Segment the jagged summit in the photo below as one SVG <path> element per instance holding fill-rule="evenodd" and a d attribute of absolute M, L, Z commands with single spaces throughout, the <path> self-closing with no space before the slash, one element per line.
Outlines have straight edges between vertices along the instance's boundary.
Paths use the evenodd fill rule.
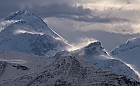
<path fill-rule="evenodd" d="M 98 40 L 97 42 L 93 42 L 87 45 L 85 48 L 97 47 L 101 47 L 101 44 Z"/>
<path fill-rule="evenodd" d="M 91 54 L 94 53 L 94 55 L 99 55 L 104 54 L 102 55 L 107 55 L 107 52 L 106 51 L 99 41 L 95 42 L 93 42 L 84 47 L 83 50 L 84 50 L 86 54 L 91 53 Z"/>
<path fill-rule="evenodd" d="M 97 42 L 92 42 L 87 45 L 82 47 L 82 48 L 74 50 L 75 51 L 70 51 L 70 53 L 67 51 L 62 51 L 57 53 L 56 56 L 56 57 L 59 56 L 64 56 L 72 54 L 74 54 L 74 57 L 76 54 L 76 56 L 85 58 L 89 57 L 88 58 L 92 57 L 90 56 L 94 57 L 100 55 L 104 55 L 109 56 L 107 52 L 99 41 L 95 41 Z"/>
<path fill-rule="evenodd" d="M 17 18 L 21 18 L 21 16 L 32 16 L 30 15 L 35 16 L 34 14 L 28 11 L 18 11 L 5 18 L 3 19 L 6 20 L 12 20 L 10 19 L 15 20 L 17 20 L 15 19 L 20 20 Z M 37 17 L 37 16 L 36 15 L 36 17 Z"/>

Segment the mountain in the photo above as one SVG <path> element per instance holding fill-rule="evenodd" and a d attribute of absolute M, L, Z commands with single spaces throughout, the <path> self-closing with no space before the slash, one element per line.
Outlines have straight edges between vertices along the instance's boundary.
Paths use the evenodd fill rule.
<path fill-rule="evenodd" d="M 89 85 L 94 86 L 140 86 L 140 83 L 131 78 L 126 77 L 126 76 L 114 73 L 109 71 L 105 71 L 86 62 L 80 59 L 74 58 L 76 57 L 67 56 L 65 57 L 60 57 L 56 58 L 56 59 L 53 63 L 48 66 L 47 66 L 42 70 L 38 73 L 34 73 L 22 76 L 23 77 L 16 78 L 12 80 L 5 81 L 5 82 L 0 84 L 0 86 L 91 86 Z"/>
<path fill-rule="evenodd" d="M 123 62 L 119 60 L 112 58 L 103 47 L 99 41 L 91 43 L 84 47 L 80 49 L 70 52 L 65 51 L 59 52 L 55 55 L 55 57 L 66 56 L 68 55 L 73 56 L 77 58 L 81 58 L 88 62 L 89 62 L 95 66 L 96 66 L 105 70 L 111 71 L 125 75 L 133 78 L 138 81 L 139 81 L 139 77 L 137 73 Z"/>
<path fill-rule="evenodd" d="M 1 20 L 0 21 L 0 80 L 1 86 L 30 86 L 28 85 L 35 86 L 45 86 L 43 85 L 52 86 L 85 86 L 94 85 L 98 86 L 103 85 L 103 86 L 110 85 L 110 86 L 115 85 L 123 86 L 128 85 L 135 86 L 139 86 L 139 78 L 137 74 L 128 66 L 123 62 L 119 60 L 115 59 L 108 54 L 99 41 L 94 42 L 82 48 L 72 51 L 67 51 L 67 49 L 71 47 L 63 38 L 51 29 L 48 26 L 41 18 L 28 11 L 19 11 Z"/>
<path fill-rule="evenodd" d="M 139 63 L 140 59 L 140 51 L 139 53 L 140 49 L 140 38 L 131 38 L 133 39 L 129 39 L 126 43 L 119 45 L 110 52 L 111 55 L 116 58 L 120 59 L 125 62 L 132 65 L 139 73 L 140 71 L 140 67 L 139 69 L 140 61 Z"/>
<path fill-rule="evenodd" d="M 62 37 L 58 35 L 58 34 L 48 27 L 48 25 L 39 17 L 32 13 L 28 11 L 19 11 L 3 19 L 2 22 L 5 22 L 16 21 L 14 22 L 18 21 L 23 20 L 24 22 L 25 23 L 31 27 L 32 27 L 32 29 L 33 31 L 47 34 L 51 36 L 57 37 L 61 38 Z M 26 29 L 28 29 L 27 27 Z M 7 24 L 6 25 L 7 27 Z"/>
<path fill-rule="evenodd" d="M 61 50 L 63 50 L 68 46 L 69 46 L 62 37 L 55 32 L 51 29 L 48 26 L 40 17 L 38 17 L 32 13 L 27 11 L 19 11 L 5 18 L 0 21 L 0 50 L 13 51 L 17 52 L 21 52 L 29 54 L 33 54 L 41 56 L 46 56 L 44 55 L 51 56 L 52 56 L 57 52 Z"/>
<path fill-rule="evenodd" d="M 18 77 L 29 73 L 26 72 L 29 72 L 30 68 L 27 67 L 23 65 L 13 63 L 9 63 L 5 61 L 0 61 L 0 82 L 7 80 L 9 80 L 13 78 Z"/>
<path fill-rule="evenodd" d="M 20 77 L 24 75 L 36 72 L 36 73 L 45 67 L 50 64 L 54 61 L 54 58 L 51 58 L 44 56 L 30 55 L 22 53 L 17 52 L 5 51 L 0 51 L 0 82 L 7 80 L 8 80 L 12 79 L 16 77 Z"/>

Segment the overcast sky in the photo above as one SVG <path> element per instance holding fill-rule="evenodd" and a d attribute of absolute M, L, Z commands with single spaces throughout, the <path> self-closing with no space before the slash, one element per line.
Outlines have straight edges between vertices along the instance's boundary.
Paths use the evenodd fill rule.
<path fill-rule="evenodd" d="M 26 11 L 30 11 L 39 16 L 48 24 L 48 26 L 62 36 L 71 43 L 75 43 L 83 39 L 87 40 L 87 38 L 94 38 L 102 42 L 103 45 L 108 51 L 112 49 L 119 44 L 124 42 L 129 38 L 137 36 L 139 36 L 140 30 L 140 5 L 139 7 L 140 1 L 138 0 L 54 0 L 5 0 L 0 0 L 0 18 L 3 18 L 17 11 L 21 10 Z M 112 43 L 112 45 L 109 44 Z"/>

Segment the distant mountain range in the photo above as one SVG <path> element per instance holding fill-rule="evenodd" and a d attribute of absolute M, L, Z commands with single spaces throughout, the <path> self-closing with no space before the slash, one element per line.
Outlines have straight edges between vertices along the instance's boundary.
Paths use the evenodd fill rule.
<path fill-rule="evenodd" d="M 68 48 L 71 48 L 72 46 L 66 42 L 64 38 L 59 35 L 51 29 L 48 26 L 41 18 L 32 13 L 28 11 L 19 11 L 5 18 L 0 20 L 0 80 L 1 86 L 90 86 L 88 85 L 95 86 L 140 86 L 139 77 L 135 70 L 129 67 L 126 63 L 121 61 L 122 60 L 115 59 L 117 55 L 119 55 L 120 51 L 126 51 L 135 47 L 138 47 L 137 43 L 133 46 L 131 42 L 130 43 L 129 48 L 124 47 L 119 49 L 118 47 L 110 52 L 111 56 L 107 52 L 99 41 L 93 42 L 87 45 L 86 45 L 79 49 L 71 51 L 68 51 Z"/>
<path fill-rule="evenodd" d="M 138 37 L 136 38 L 129 39 L 126 43 L 125 43 L 118 46 L 111 51 L 110 54 L 111 55 L 116 58 L 128 63 L 129 64 L 131 64 L 136 70 L 140 72 L 140 66 L 139 68 L 140 62 L 139 63 L 140 59 L 140 38 Z"/>

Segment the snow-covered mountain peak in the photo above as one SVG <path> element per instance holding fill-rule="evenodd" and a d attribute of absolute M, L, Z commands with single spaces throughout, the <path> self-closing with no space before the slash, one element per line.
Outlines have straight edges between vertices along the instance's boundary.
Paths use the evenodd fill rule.
<path fill-rule="evenodd" d="M 140 67 L 139 69 L 140 64 L 139 60 L 140 61 L 139 55 L 140 57 L 140 38 L 138 37 L 136 38 L 128 39 L 126 42 L 120 45 L 119 45 L 111 51 L 110 50 L 110 55 L 111 55 L 115 58 L 121 59 L 123 61 L 129 64 L 131 64 L 132 67 L 140 73 Z"/>
<path fill-rule="evenodd" d="M 3 19 L 6 20 L 19 20 L 19 18 L 21 18 L 25 16 L 25 17 L 28 16 L 36 16 L 34 14 L 28 11 L 18 11 L 5 18 Z"/>
<path fill-rule="evenodd" d="M 113 71 L 117 73 L 123 74 L 130 77 L 134 78 L 134 79 L 139 81 L 139 77 L 138 76 L 134 71 L 135 70 L 133 70 L 124 63 L 119 60 L 113 59 L 107 52 L 103 47 L 101 43 L 98 41 L 94 42 L 93 42 L 82 48 L 74 51 L 69 52 L 65 51 L 62 51 L 56 54 L 55 57 L 65 56 L 69 55 L 70 56 L 75 56 L 73 57 L 81 58 L 94 65 L 105 70 Z"/>
<path fill-rule="evenodd" d="M 43 33 L 51 36 L 60 38 L 64 40 L 62 37 L 50 28 L 49 27 L 41 18 L 32 13 L 28 11 L 19 11 L 15 13 L 14 13 L 11 15 L 5 18 L 0 21 L 1 25 L 0 23 L 0 28 L 3 28 L 11 24 L 17 22 L 15 21 L 24 20 L 34 31 L 35 32 Z M 8 21 L 14 21 L 12 22 L 8 23 L 10 22 Z M 4 25 L 1 23 L 6 23 Z"/>
<path fill-rule="evenodd" d="M 87 56 L 90 52 L 90 54 L 99 55 L 107 55 L 107 53 L 105 49 L 103 47 L 99 41 L 95 42 L 93 42 L 84 47 L 85 48 L 83 48 L 79 50 L 83 50 L 86 55 L 87 53 Z"/>
<path fill-rule="evenodd" d="M 95 41 L 93 42 L 92 42 L 85 46 L 79 49 L 72 51 L 62 51 L 57 53 L 56 56 L 56 57 L 61 56 L 65 56 L 70 55 L 78 57 L 82 58 L 80 57 L 87 58 L 92 58 L 100 56 L 104 55 L 102 56 L 105 57 L 106 57 L 110 59 L 113 57 L 110 57 L 110 56 L 99 41 Z"/>
<path fill-rule="evenodd" d="M 101 44 L 98 40 L 97 42 L 93 42 L 87 45 L 85 48 L 89 48 L 96 47 L 101 47 Z"/>
<path fill-rule="evenodd" d="M 116 54 L 128 51 L 139 47 L 140 45 L 140 38 L 131 38 L 133 39 L 128 39 L 126 42 L 126 43 L 119 45 L 115 48 L 112 50 L 110 54 L 112 55 L 116 55 Z"/>
<path fill-rule="evenodd" d="M 39 78 L 41 81 L 42 76 L 47 78 L 44 79 L 45 81 L 50 79 L 50 83 L 54 83 L 55 80 L 57 80 L 55 86 L 60 81 L 56 79 L 64 76 L 66 76 L 65 79 L 67 79 L 67 78 L 72 81 L 71 84 L 75 79 L 75 74 L 79 79 L 79 76 L 87 77 L 82 80 L 87 82 L 89 81 L 88 77 L 93 76 L 91 78 L 95 76 L 95 78 L 95 79 L 91 81 L 91 82 L 95 83 L 93 81 L 97 80 L 96 75 L 98 70 L 98 69 L 102 68 L 102 69 L 117 72 L 113 74 L 120 73 L 135 79 L 135 80 L 139 80 L 136 74 L 127 66 L 123 63 L 121 61 L 110 58 L 110 56 L 107 52 L 103 47 L 99 41 L 93 42 L 82 48 L 72 51 L 65 51 L 69 45 L 64 41 L 62 37 L 58 35 L 58 34 L 48 27 L 48 25 L 39 17 L 28 11 L 19 11 L 5 18 L 0 21 L 0 50 L 2 50 L 10 52 L 18 52 L 37 55 L 38 57 L 35 56 L 32 57 L 21 54 L 15 53 L 2 55 L 0 61 L 3 61 L 13 65 L 8 66 L 4 74 L 5 74 L 1 79 L 1 80 L 6 79 L 9 77 L 7 76 L 12 76 L 13 78 L 18 77 L 22 80 L 24 76 L 23 77 L 19 76 L 25 73 L 30 76 L 31 74 L 32 80 L 28 80 L 30 86 L 34 81 L 36 82 Z M 30 69 L 26 72 L 21 73 L 20 69 L 18 71 L 13 68 L 19 68 L 20 66 L 24 68 Z M 91 70 L 89 69 L 93 69 L 93 70 L 89 75 L 83 71 L 87 70 Z M 102 71 L 98 73 L 100 78 L 102 79 L 100 75 L 100 73 L 107 75 L 105 72 L 107 71 Z M 80 86 L 86 82 L 82 83 L 81 79 L 77 80 L 80 81 L 81 85 L 79 83 L 78 86 Z M 112 75 L 110 76 L 110 74 L 107 79 L 112 80 Z M 43 57 L 39 57 L 39 56 L 47 56 L 52 58 Z M 117 77 L 117 78 L 121 75 L 115 75 L 114 78 Z M 14 82 L 19 84 L 17 86 L 22 83 L 20 83 L 18 81 Z M 73 80 L 68 76 L 71 75 L 72 79 L 73 79 L 74 76 L 74 80 Z M 11 72 L 12 68 L 14 73 L 8 73 Z M 93 71 L 94 71 L 96 72 L 94 76 Z M 104 80 L 106 80 L 106 76 L 105 79 L 103 77 L 103 81 Z M 98 83 L 99 82 L 102 81 L 99 79 Z M 111 74 L 113 73 L 112 72 L 108 72 Z M 82 75 L 87 74 L 87 76 Z M 47 82 L 49 86 L 51 85 Z M 93 67 L 93 65 L 95 66 L 97 67 Z M 48 73 L 52 73 L 51 75 Z M 42 75 L 40 78 L 40 74 Z M 23 83 L 24 84 L 26 85 L 26 83 Z M 77 81 L 74 82 L 77 83 Z M 4 56 L 7 55 L 9 56 Z M 62 57 L 65 56 L 67 57 Z M 18 64 L 21 63 L 23 64 Z"/>
<path fill-rule="evenodd" d="M 0 21 L 0 38 L 1 36 L 0 43 L 0 50 L 5 50 L 10 51 L 21 52 L 29 54 L 42 55 L 52 56 L 57 52 L 62 50 L 66 48 L 65 47 L 69 46 L 64 39 L 50 28 L 48 26 L 41 18 L 28 11 L 19 11 L 5 18 Z"/>

